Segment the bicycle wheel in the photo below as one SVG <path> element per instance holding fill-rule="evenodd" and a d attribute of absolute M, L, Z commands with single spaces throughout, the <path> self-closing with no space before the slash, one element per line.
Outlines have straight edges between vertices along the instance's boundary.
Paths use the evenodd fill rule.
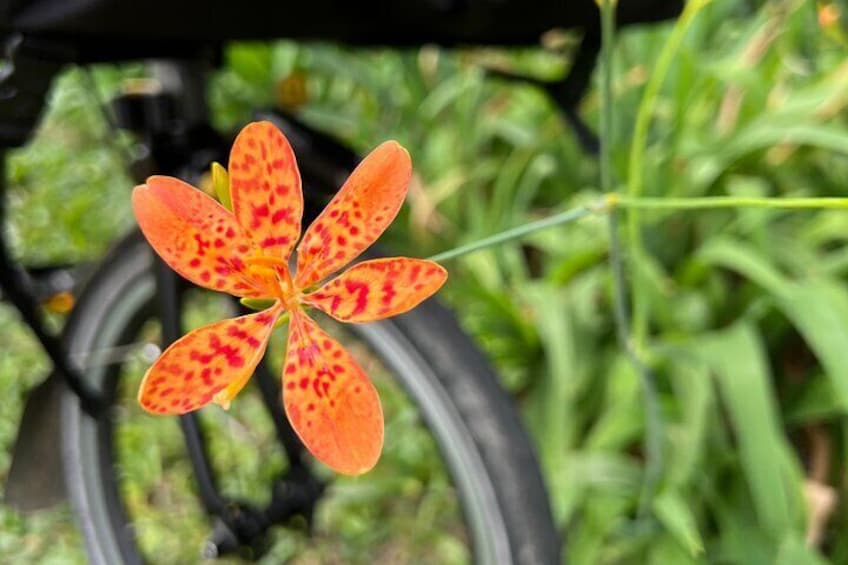
<path fill-rule="evenodd" d="M 385 322 L 356 326 L 345 341 L 378 384 L 386 413 L 387 441 L 383 458 L 374 472 L 356 479 L 337 478 L 320 501 L 312 534 L 277 531 L 270 554 L 274 562 L 301 554 L 305 562 L 453 562 L 550 564 L 558 562 L 559 547 L 538 465 L 517 414 L 483 359 L 446 310 L 430 300 L 411 313 Z M 187 511 L 183 506 L 194 504 L 185 463 L 180 457 L 180 436 L 167 429 L 176 419 L 148 417 L 135 405 L 134 388 L 145 364 L 136 357 L 155 337 L 154 299 L 155 289 L 151 251 L 136 233 L 116 246 L 89 282 L 67 326 L 68 351 L 85 366 L 86 379 L 111 400 L 111 408 L 96 420 L 83 412 L 76 397 L 68 392 L 62 401 L 63 460 L 68 492 L 92 563 L 180 562 L 197 559 L 199 548 L 180 525 L 205 519 L 202 510 Z M 207 430 L 212 429 L 214 462 L 224 461 L 224 475 L 240 474 L 242 468 L 256 468 L 261 475 L 286 464 L 278 446 L 274 455 L 273 433 L 264 433 L 248 389 L 244 390 L 228 413 L 216 408 L 201 410 Z M 227 450 L 244 444 L 244 438 L 215 433 L 222 421 L 256 443 L 256 448 L 229 458 Z M 210 293 L 204 293 L 198 306 L 187 306 L 198 311 L 209 308 Z M 232 481 L 255 489 L 255 478 Z M 175 538 L 163 544 L 161 535 Z M 281 357 L 269 349 L 268 358 Z"/>

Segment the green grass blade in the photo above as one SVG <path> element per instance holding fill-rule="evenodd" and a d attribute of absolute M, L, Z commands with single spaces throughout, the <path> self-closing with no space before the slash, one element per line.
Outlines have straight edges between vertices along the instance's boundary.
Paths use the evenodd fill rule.
<path fill-rule="evenodd" d="M 794 512 L 793 503 L 800 492 L 800 484 L 787 484 L 785 455 L 789 449 L 781 430 L 778 406 L 771 385 L 771 377 L 760 338 L 752 326 L 742 323 L 721 332 L 708 336 L 691 345 L 692 352 L 710 368 L 716 379 L 738 444 L 740 461 L 758 518 L 769 533 L 777 538 L 792 529 Z"/>
<path fill-rule="evenodd" d="M 731 238 L 719 237 L 712 239 L 702 247 L 698 254 L 699 258 L 713 265 L 723 267 L 739 273 L 761 286 L 775 296 L 783 295 L 788 289 L 789 282 L 786 277 L 771 265 L 767 259 L 749 245 L 745 243 Z"/>
<path fill-rule="evenodd" d="M 679 493 L 665 492 L 655 499 L 653 505 L 656 516 L 679 543 L 693 556 L 700 554 L 704 549 L 696 519 L 684 498 Z"/>
<path fill-rule="evenodd" d="M 848 365 L 845 361 L 845 355 L 848 350 L 848 294 L 844 287 L 834 281 L 824 279 L 808 281 L 789 287 L 786 294 L 778 301 L 781 308 L 803 335 L 808 344 L 812 348 L 831 381 L 833 390 L 836 395 L 843 410 L 848 410 Z"/>

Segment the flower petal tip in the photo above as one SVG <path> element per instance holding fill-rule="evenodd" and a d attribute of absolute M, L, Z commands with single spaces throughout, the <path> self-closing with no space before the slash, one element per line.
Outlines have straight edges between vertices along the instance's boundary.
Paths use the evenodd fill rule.
<path fill-rule="evenodd" d="M 404 146 L 393 139 L 389 139 L 391 140 L 385 141 L 376 147 L 373 152 L 385 155 L 389 159 L 395 160 L 396 164 L 412 172 L 412 157 Z"/>

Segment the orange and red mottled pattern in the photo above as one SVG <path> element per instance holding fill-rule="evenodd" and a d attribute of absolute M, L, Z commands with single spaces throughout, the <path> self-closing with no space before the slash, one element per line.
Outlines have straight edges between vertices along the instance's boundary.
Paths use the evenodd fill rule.
<path fill-rule="evenodd" d="M 187 184 L 173 177 L 155 176 L 148 178 L 147 184 L 135 187 L 132 197 L 133 208 L 139 225 L 146 238 L 163 260 L 182 276 L 200 286 L 242 297 L 270 296 L 265 280 L 249 271 L 247 261 L 252 252 L 251 242 L 230 212 L 209 196 Z"/>
<path fill-rule="evenodd" d="M 341 268 L 357 256 L 377 239 L 396 216 L 405 197 L 411 175 L 411 163 L 409 155 L 397 142 L 388 141 L 375 148 L 357 167 L 334 198 L 309 227 L 298 247 L 298 266 L 294 284 L 300 288 L 306 288 L 319 281 Z"/>
<path fill-rule="evenodd" d="M 170 346 L 148 370 L 142 382 L 139 394 L 139 402 L 144 409 L 155 414 L 182 414 L 199 408 L 213 401 L 226 406 L 247 382 L 263 355 L 269 338 L 282 308 L 278 306 L 265 311 L 215 323 L 192 331 Z"/>
<path fill-rule="evenodd" d="M 310 293 L 314 286 L 352 261 L 381 235 L 397 214 L 404 199 L 411 175 L 410 155 L 396 142 L 384 142 L 363 160 L 331 202 L 306 231 L 298 247 L 297 271 L 293 281 L 287 263 L 299 235 L 303 205 L 301 182 L 292 149 L 282 133 L 268 121 L 245 126 L 234 143 L 229 162 L 229 181 L 218 178 L 232 198 L 232 212 L 184 182 L 168 177 L 153 177 L 133 191 L 133 206 L 142 231 L 156 251 L 174 270 L 198 285 L 243 297 L 276 299 L 272 307 L 262 312 L 213 324 L 191 332 L 168 348 L 146 373 L 138 396 L 143 409 L 156 414 L 183 414 L 215 401 L 226 407 L 247 382 L 264 353 L 276 322 L 285 308 L 290 310 L 289 336 L 283 374 L 283 400 L 288 417 L 308 451 L 337 472 L 354 475 L 368 471 L 377 463 L 383 444 L 383 416 L 377 392 L 352 356 L 302 311 L 304 305 L 312 305 L 343 322 L 367 322 L 406 312 L 437 291 L 447 279 L 447 272 L 434 262 L 404 258 L 391 258 L 362 262 Z"/>
<path fill-rule="evenodd" d="M 370 322 L 403 313 L 413 308 L 437 291 L 447 279 L 447 271 L 435 262 L 400 257 L 366 261 L 355 265 L 314 292 L 305 296 L 303 301 L 344 322 Z"/>
<path fill-rule="evenodd" d="M 230 154 L 229 167 L 230 189 L 234 213 L 238 221 L 250 235 L 263 254 L 287 260 L 300 235 L 303 204 L 301 181 L 294 154 L 286 138 L 271 122 L 253 122 L 241 130 L 235 141 Z"/>
<path fill-rule="evenodd" d="M 383 416 L 377 392 L 355 360 L 340 344 L 319 328 L 315 322 L 299 310 L 292 310 L 286 358 L 283 371 L 283 399 L 287 415 L 294 429 L 309 451 L 317 458 L 338 472 L 351 475 L 361 474 L 371 469 L 377 463 L 383 442 Z"/>

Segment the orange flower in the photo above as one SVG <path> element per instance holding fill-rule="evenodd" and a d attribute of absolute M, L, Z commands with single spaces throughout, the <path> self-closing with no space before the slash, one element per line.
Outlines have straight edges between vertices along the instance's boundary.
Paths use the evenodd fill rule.
<path fill-rule="evenodd" d="M 283 401 L 290 422 L 310 453 L 339 473 L 358 474 L 373 468 L 383 444 L 383 416 L 376 390 L 350 354 L 305 314 L 304 306 L 312 306 L 343 322 L 369 322 L 406 312 L 437 291 L 448 277 L 444 268 L 434 262 L 401 257 L 370 260 L 356 264 L 332 280 L 312 288 L 358 256 L 378 238 L 395 217 L 403 201 L 411 175 L 409 153 L 393 140 L 380 145 L 361 162 L 326 208 L 307 229 L 297 247 L 297 270 L 292 276 L 288 261 L 300 234 L 303 205 L 301 182 L 293 151 L 283 134 L 270 122 L 256 122 L 244 127 L 231 148 L 229 177 L 232 213 L 212 198 L 178 179 L 156 175 L 133 190 L 133 206 L 140 228 L 156 252 L 176 271 L 197 285 L 241 297 L 269 299 L 273 304 L 264 311 L 223 321 L 194 330 L 170 346 L 147 371 L 138 394 L 141 407 L 155 414 L 183 414 L 215 401 L 225 407 L 246 384 L 263 355 L 276 322 L 285 311 L 290 317 L 286 358 L 283 371 Z"/>
<path fill-rule="evenodd" d="M 826 29 L 833 27 L 834 25 L 838 23 L 840 16 L 840 12 L 838 6 L 834 3 L 830 3 L 824 4 L 820 3 L 817 8 L 819 24 L 821 28 Z"/>

